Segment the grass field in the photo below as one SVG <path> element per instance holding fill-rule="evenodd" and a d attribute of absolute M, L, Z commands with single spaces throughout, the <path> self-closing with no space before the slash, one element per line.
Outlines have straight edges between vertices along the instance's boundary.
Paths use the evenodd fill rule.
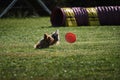
<path fill-rule="evenodd" d="M 41 18 L 37 18 L 15 19 L 0 19 L 0 80 L 119 80 L 120 78 L 120 26 L 92 26 L 70 27 L 51 27 L 51 25 L 48 17 L 43 17 Z M 60 31 L 60 36 L 61 40 L 60 45 L 55 45 L 45 49 L 34 49 L 33 47 L 36 42 L 40 39 L 41 39 L 44 33 L 50 33 L 56 30 L 57 29 L 61 30 Z M 71 44 L 66 42 L 64 37 L 66 32 L 72 32 L 76 34 L 77 36 L 77 40 L 75 43 Z"/>

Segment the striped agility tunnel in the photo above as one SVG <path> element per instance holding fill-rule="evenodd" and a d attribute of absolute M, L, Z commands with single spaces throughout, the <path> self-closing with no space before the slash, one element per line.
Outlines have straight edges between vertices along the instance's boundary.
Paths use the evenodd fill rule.
<path fill-rule="evenodd" d="M 56 8 L 52 11 L 51 18 L 50 17 L 52 26 L 91 26 L 106 25 L 120 25 L 120 6 L 102 6 L 100 7 L 91 7 L 87 8 L 81 7 L 63 8 Z"/>

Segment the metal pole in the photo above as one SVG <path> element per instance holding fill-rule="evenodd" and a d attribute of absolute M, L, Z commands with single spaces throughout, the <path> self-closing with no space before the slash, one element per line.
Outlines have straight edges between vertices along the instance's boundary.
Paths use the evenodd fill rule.
<path fill-rule="evenodd" d="M 51 14 L 51 12 L 47 7 L 42 1 L 43 0 L 37 0 L 41 7 L 44 8 L 45 11 L 49 13 L 50 16 Z"/>
<path fill-rule="evenodd" d="M 0 18 L 8 12 L 14 5 L 17 1 L 18 0 L 13 0 L 4 10 L 0 15 Z"/>

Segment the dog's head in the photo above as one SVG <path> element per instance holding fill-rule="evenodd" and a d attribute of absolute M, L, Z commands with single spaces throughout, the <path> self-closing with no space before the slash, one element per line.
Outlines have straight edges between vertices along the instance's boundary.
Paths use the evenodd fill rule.
<path fill-rule="evenodd" d="M 34 47 L 35 48 L 45 48 L 49 47 L 49 46 L 57 43 L 58 41 L 59 43 L 59 31 L 57 29 L 57 31 L 50 35 L 46 34 L 48 33 L 44 34 L 44 38 L 37 43 Z"/>

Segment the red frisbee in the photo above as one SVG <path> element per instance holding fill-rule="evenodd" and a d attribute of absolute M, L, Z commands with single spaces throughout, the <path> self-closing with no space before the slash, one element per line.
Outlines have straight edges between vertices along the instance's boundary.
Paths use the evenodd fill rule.
<path fill-rule="evenodd" d="M 66 33 L 65 37 L 66 41 L 70 43 L 74 43 L 76 40 L 76 35 L 73 33 L 69 32 L 67 33 Z"/>

